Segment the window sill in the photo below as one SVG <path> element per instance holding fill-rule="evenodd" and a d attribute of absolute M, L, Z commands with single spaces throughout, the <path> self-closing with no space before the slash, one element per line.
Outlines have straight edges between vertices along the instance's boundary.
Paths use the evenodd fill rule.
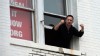
<path fill-rule="evenodd" d="M 40 44 L 39 43 L 35 43 L 31 41 L 24 40 L 13 38 L 11 38 L 10 43 L 10 45 L 21 46 L 21 47 L 32 48 L 36 48 L 46 50 L 60 53 L 59 48 L 59 47 L 52 46 Z M 81 54 L 81 52 L 77 50 L 68 49 L 62 48 L 63 52 L 63 53 L 68 54 L 75 55 L 79 55 L 80 56 Z"/>

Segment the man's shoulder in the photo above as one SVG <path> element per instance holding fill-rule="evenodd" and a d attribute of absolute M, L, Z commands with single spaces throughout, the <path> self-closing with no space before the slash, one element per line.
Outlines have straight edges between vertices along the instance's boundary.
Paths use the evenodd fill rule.
<path fill-rule="evenodd" d="M 74 29 L 78 29 L 72 25 L 71 28 Z"/>

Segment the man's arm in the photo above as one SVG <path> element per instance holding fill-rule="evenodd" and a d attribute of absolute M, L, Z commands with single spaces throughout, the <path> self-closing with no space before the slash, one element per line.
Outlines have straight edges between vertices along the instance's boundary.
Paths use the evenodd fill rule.
<path fill-rule="evenodd" d="M 84 25 L 82 24 L 80 25 L 81 29 L 79 32 L 75 27 L 74 31 L 74 35 L 78 37 L 81 37 L 84 33 Z"/>
<path fill-rule="evenodd" d="M 84 25 L 82 24 L 80 24 L 81 30 L 79 31 L 84 32 Z"/>
<path fill-rule="evenodd" d="M 58 30 L 60 26 L 64 23 L 64 22 L 63 18 L 54 28 L 54 30 Z"/>

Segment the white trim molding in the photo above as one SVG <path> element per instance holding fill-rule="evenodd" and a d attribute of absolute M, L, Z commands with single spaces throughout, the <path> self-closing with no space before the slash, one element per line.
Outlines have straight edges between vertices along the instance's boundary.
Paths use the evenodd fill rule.
<path fill-rule="evenodd" d="M 35 14 L 36 26 L 36 42 L 41 44 L 45 44 L 45 40 L 44 36 L 45 38 L 44 33 L 44 28 L 42 24 L 41 23 L 42 20 L 44 20 L 44 13 L 43 15 L 44 9 L 44 5 L 43 0 L 35 0 Z"/>
<path fill-rule="evenodd" d="M 11 38 L 10 45 L 12 45 L 22 47 L 31 48 L 35 48 L 45 50 L 54 52 L 59 53 L 61 53 L 60 50 L 60 47 L 58 47 L 46 45 L 41 44 L 32 42 L 31 41 L 23 40 L 19 39 Z M 75 55 L 80 56 L 81 55 L 81 51 L 70 49 L 61 48 L 63 50 L 63 54 Z"/>

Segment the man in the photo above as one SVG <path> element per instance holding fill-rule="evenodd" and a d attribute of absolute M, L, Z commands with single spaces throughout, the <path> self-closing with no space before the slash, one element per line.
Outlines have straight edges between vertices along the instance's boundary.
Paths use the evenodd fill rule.
<path fill-rule="evenodd" d="M 74 21 L 74 17 L 72 15 L 68 15 L 65 19 L 65 20 L 62 19 L 54 28 L 53 30 L 56 32 L 57 36 L 57 41 L 58 39 L 57 43 L 59 47 L 70 48 L 70 42 L 73 36 L 81 37 L 84 33 L 84 28 L 83 24 L 80 25 L 81 29 L 79 32 L 73 25 L 72 25 Z"/>

